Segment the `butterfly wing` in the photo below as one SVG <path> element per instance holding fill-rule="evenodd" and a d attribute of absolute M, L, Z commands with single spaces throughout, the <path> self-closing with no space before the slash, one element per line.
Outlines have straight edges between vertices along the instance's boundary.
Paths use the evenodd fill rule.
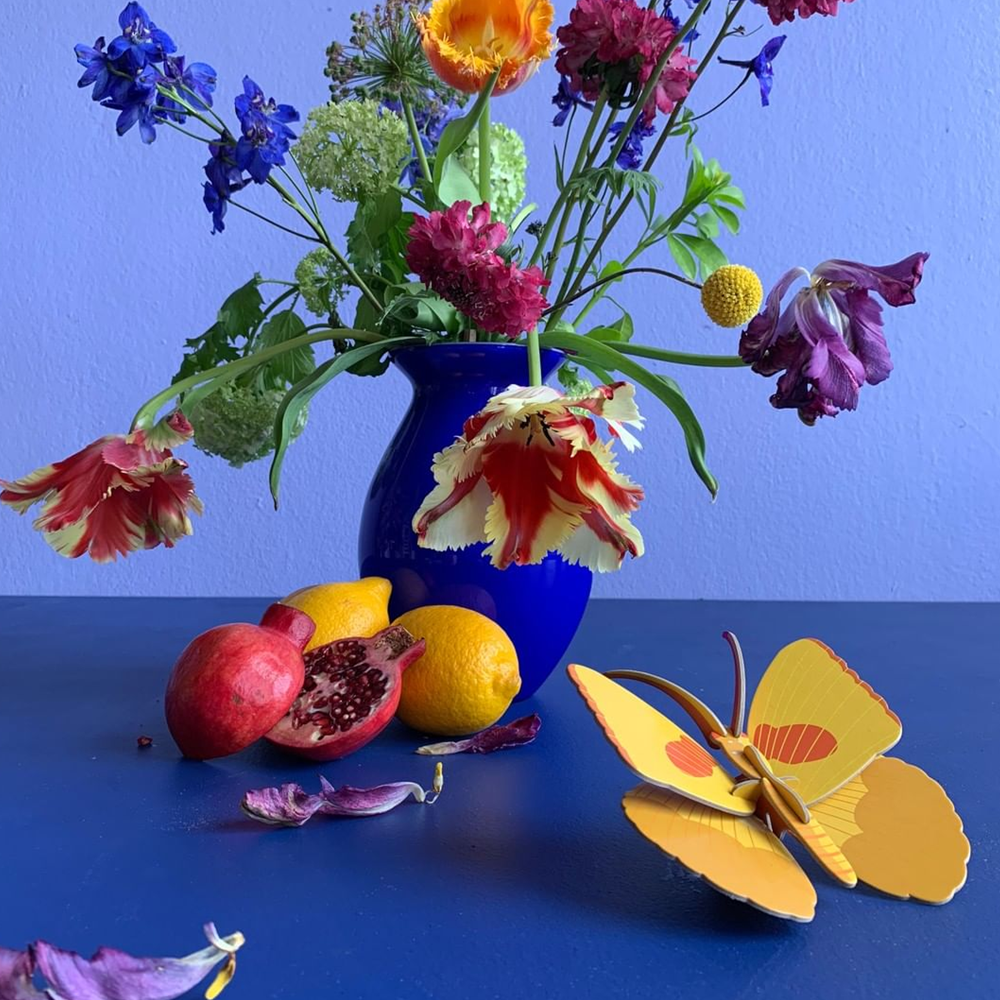
<path fill-rule="evenodd" d="M 812 921 L 815 912 L 816 894 L 811 882 L 779 839 L 758 818 L 728 815 L 664 789 L 641 783 L 625 795 L 622 803 L 626 816 L 640 832 L 663 851 L 727 896 L 748 903 L 769 914 L 802 922 Z"/>
<path fill-rule="evenodd" d="M 671 790 L 712 808 L 736 815 L 751 815 L 754 810 L 754 803 L 734 794 L 736 785 L 732 777 L 721 768 L 714 758 L 673 722 L 620 684 L 589 668 L 573 664 L 568 669 L 568 673 L 609 740 L 627 765 L 640 777 L 652 784 Z"/>
<path fill-rule="evenodd" d="M 765 673 L 751 703 L 747 729 L 751 740 L 780 777 L 793 776 L 792 786 L 808 806 L 826 796 L 859 773 L 876 756 L 892 747 L 902 735 L 901 723 L 882 698 L 825 645 L 814 639 L 801 639 L 780 650 Z"/>
<path fill-rule="evenodd" d="M 948 902 L 965 883 L 970 847 L 960 819 L 942 787 L 921 770 L 897 758 L 877 757 L 867 768 L 828 797 L 812 806 L 810 812 L 840 849 L 862 881 L 890 895 L 938 904 Z"/>

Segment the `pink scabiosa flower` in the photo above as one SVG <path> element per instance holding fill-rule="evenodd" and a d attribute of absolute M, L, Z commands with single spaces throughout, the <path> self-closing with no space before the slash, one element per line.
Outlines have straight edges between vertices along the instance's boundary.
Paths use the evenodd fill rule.
<path fill-rule="evenodd" d="M 835 16 L 838 12 L 839 2 L 850 3 L 854 0 L 754 0 L 758 5 L 766 7 L 773 24 L 778 25 L 786 21 L 790 22 L 794 21 L 796 14 L 801 18 L 807 18 L 814 14 L 819 14 L 825 16 Z"/>
<path fill-rule="evenodd" d="M 462 436 L 435 456 L 432 469 L 437 484 L 416 513 L 412 522 L 420 546 L 440 551 L 486 542 L 485 554 L 497 568 L 538 563 L 552 550 L 567 559 L 603 573 L 619 569 L 626 553 L 638 558 L 643 552 L 643 539 L 630 519 L 644 498 L 644 490 L 618 471 L 612 447 L 598 436 L 594 418 L 604 418 L 611 433 L 631 451 L 639 445 L 625 425 L 641 428 L 643 422 L 634 402 L 634 387 L 622 382 L 596 388 L 584 396 L 568 397 L 552 387 L 509 387 L 466 421 Z"/>
<path fill-rule="evenodd" d="M 624 102 L 629 98 L 634 100 L 649 80 L 659 60 L 676 38 L 677 28 L 671 20 L 632 0 L 579 0 L 570 15 L 569 23 L 559 28 L 557 34 L 561 47 L 557 53 L 556 69 L 568 79 L 570 91 L 581 93 L 589 100 L 596 100 L 604 89 L 612 101 Z M 684 99 L 696 74 L 691 70 L 695 63 L 679 45 L 671 56 L 645 111 L 646 124 L 651 124 L 657 110 L 669 114 L 678 102 Z"/>
<path fill-rule="evenodd" d="M 426 285 L 453 305 L 485 332 L 503 334 L 513 339 L 536 326 L 548 304 L 541 290 L 551 284 L 537 266 L 522 269 L 496 252 L 509 236 L 505 224 L 491 221 L 490 205 L 484 204 L 473 209 L 470 222 L 471 202 L 463 201 L 425 217 L 418 217 L 409 231 L 407 261 L 412 270 Z"/>
<path fill-rule="evenodd" d="M 783 276 L 769 295 L 763 311 L 751 321 L 740 340 L 740 354 L 755 372 L 767 376 L 782 373 L 770 402 L 777 408 L 796 408 L 803 422 L 812 426 L 819 416 L 834 416 L 841 410 L 855 410 L 862 384 L 875 385 L 887 379 L 893 367 L 883 330 L 882 308 L 871 293 L 876 292 L 892 307 L 913 304 L 928 254 L 918 253 L 887 267 L 874 267 L 843 260 L 828 260 L 810 273 L 803 268 L 792 269 Z M 801 289 L 783 310 L 781 301 L 798 278 L 810 279 L 809 286 Z"/>
<path fill-rule="evenodd" d="M 22 514 L 39 501 L 44 505 L 34 524 L 55 551 L 72 559 L 88 553 L 96 562 L 111 562 L 140 548 L 172 547 L 178 538 L 193 533 L 188 511 L 202 512 L 202 504 L 194 492 L 194 484 L 185 471 L 186 463 L 174 457 L 170 449 L 188 441 L 194 431 L 182 413 L 176 412 L 147 431 L 138 430 L 126 435 L 105 436 L 64 460 L 39 469 L 14 482 L 0 481 L 0 501 Z"/>

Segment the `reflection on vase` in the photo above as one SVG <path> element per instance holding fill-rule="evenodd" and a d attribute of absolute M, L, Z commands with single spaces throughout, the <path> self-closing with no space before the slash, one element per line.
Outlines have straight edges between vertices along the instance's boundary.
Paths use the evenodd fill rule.
<path fill-rule="evenodd" d="M 473 609 L 498 622 L 511 638 L 518 652 L 522 681 L 519 700 L 531 696 L 558 665 L 580 623 L 590 592 L 593 577 L 587 568 L 569 565 L 553 554 L 537 565 L 496 571 L 482 555 L 483 544 L 457 551 L 437 552 L 419 547 L 411 525 L 413 515 L 434 485 L 431 466 L 434 454 L 454 441 L 467 418 L 482 408 L 489 398 L 513 384 L 527 384 L 527 352 L 521 344 L 469 344 L 463 343 L 404 349 L 393 353 L 393 363 L 409 377 L 414 393 L 411 405 L 377 469 L 362 514 L 359 545 L 361 575 L 387 577 L 394 587 L 389 611 L 393 618 L 412 608 L 430 604 L 453 604 Z M 561 351 L 542 351 L 543 376 L 552 377 L 564 359 Z"/>

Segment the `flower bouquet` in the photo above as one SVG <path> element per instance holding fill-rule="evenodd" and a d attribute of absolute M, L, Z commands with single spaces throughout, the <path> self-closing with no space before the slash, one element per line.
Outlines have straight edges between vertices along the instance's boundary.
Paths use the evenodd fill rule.
<path fill-rule="evenodd" d="M 833 258 L 812 269 L 787 269 L 767 296 L 755 272 L 730 262 L 719 241 L 739 231 L 745 195 L 717 160 L 703 156 L 696 141 L 712 108 L 698 107 L 698 84 L 711 70 L 733 74 L 732 98 L 752 83 L 767 106 L 784 34 L 747 48 L 750 28 L 840 13 L 838 0 L 579 0 L 560 28 L 550 0 L 385 0 L 352 18 L 352 36 L 327 50 L 331 100 L 302 116 L 246 76 L 229 117 L 216 109 L 216 73 L 209 64 L 188 61 L 139 3 L 126 4 L 116 37 L 75 48 L 91 98 L 117 114 L 117 131 L 151 143 L 164 133 L 202 144 L 204 204 L 219 235 L 252 218 L 310 245 L 292 276 L 251 279 L 227 297 L 207 332 L 186 340 L 184 358 L 171 384 L 140 406 L 126 434 L 103 437 L 70 457 L 3 485 L 0 501 L 20 512 L 42 504 L 35 526 L 57 552 L 104 562 L 192 534 L 190 512 L 202 512 L 187 465 L 174 451 L 188 442 L 237 466 L 271 456 L 270 487 L 276 503 L 286 449 L 304 430 L 310 401 L 338 375 L 375 378 L 396 362 L 417 386 L 414 406 L 376 476 L 362 520 L 362 568 L 393 580 L 397 612 L 427 602 L 468 604 L 497 617 L 516 639 L 525 605 L 554 593 L 566 605 L 567 629 L 554 628 L 547 672 L 565 649 L 589 593 L 590 571 L 606 572 L 643 553 L 643 537 L 634 521 L 644 490 L 620 470 L 616 448 L 637 449 L 637 386 L 666 406 L 681 428 L 692 468 L 713 498 L 717 490 L 699 423 L 680 386 L 660 366 L 742 367 L 775 381 L 771 405 L 795 411 L 806 426 L 856 407 L 862 385 L 882 382 L 892 370 L 878 297 L 893 307 L 912 303 L 927 254 L 918 253 L 883 268 Z M 659 275 L 681 294 L 697 293 L 713 322 L 739 332 L 733 355 L 694 355 L 640 342 L 628 310 L 611 297 L 637 272 Z M 526 145 L 513 127 L 494 121 L 506 94 L 529 84 L 555 105 L 556 187 L 528 192 Z M 685 151 L 687 176 L 664 181 L 653 170 L 669 142 Z M 345 235 L 331 236 L 323 210 L 332 201 L 356 206 Z M 629 212 L 641 221 L 641 235 L 626 247 L 614 243 L 617 225 Z M 267 188 L 272 208 L 251 195 Z"/>

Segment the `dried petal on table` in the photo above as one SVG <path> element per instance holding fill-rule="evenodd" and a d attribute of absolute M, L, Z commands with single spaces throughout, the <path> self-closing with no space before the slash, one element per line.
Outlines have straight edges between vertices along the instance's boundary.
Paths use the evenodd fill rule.
<path fill-rule="evenodd" d="M 0 999 L 5 1000 L 122 1000 L 171 1000 L 186 993 L 201 981 L 224 959 L 224 965 L 204 996 L 213 1000 L 231 979 L 235 969 L 235 954 L 245 941 L 239 931 L 223 939 L 219 936 L 214 925 L 210 923 L 203 928 L 210 946 L 183 958 L 139 958 L 115 949 L 102 947 L 88 960 L 74 952 L 65 951 L 43 941 L 37 941 L 25 952 L 15 952 L 0 948 Z M 46 980 L 44 993 L 37 990 L 31 981 L 36 968 Z"/>
<path fill-rule="evenodd" d="M 489 753 L 530 743 L 534 741 L 541 727 L 541 718 L 536 713 L 503 725 L 495 725 L 467 739 L 430 744 L 419 748 L 414 752 L 419 754 L 439 756 L 461 753 Z"/>
<path fill-rule="evenodd" d="M 443 767 L 438 763 L 430 792 L 415 782 L 396 782 L 363 789 L 345 785 L 337 789 L 324 778 L 320 777 L 321 789 L 318 794 L 310 795 L 299 785 L 291 783 L 276 787 L 248 791 L 241 804 L 242 811 L 254 820 L 270 825 L 300 827 L 317 814 L 342 817 L 361 817 L 378 815 L 393 810 L 412 796 L 418 803 L 433 804 L 443 790 Z"/>
<path fill-rule="evenodd" d="M 46 1000 L 45 995 L 37 990 L 32 983 L 32 977 L 34 970 L 34 963 L 30 952 L 19 952 L 0 947 L 0 999 L 5 1000 Z"/>

